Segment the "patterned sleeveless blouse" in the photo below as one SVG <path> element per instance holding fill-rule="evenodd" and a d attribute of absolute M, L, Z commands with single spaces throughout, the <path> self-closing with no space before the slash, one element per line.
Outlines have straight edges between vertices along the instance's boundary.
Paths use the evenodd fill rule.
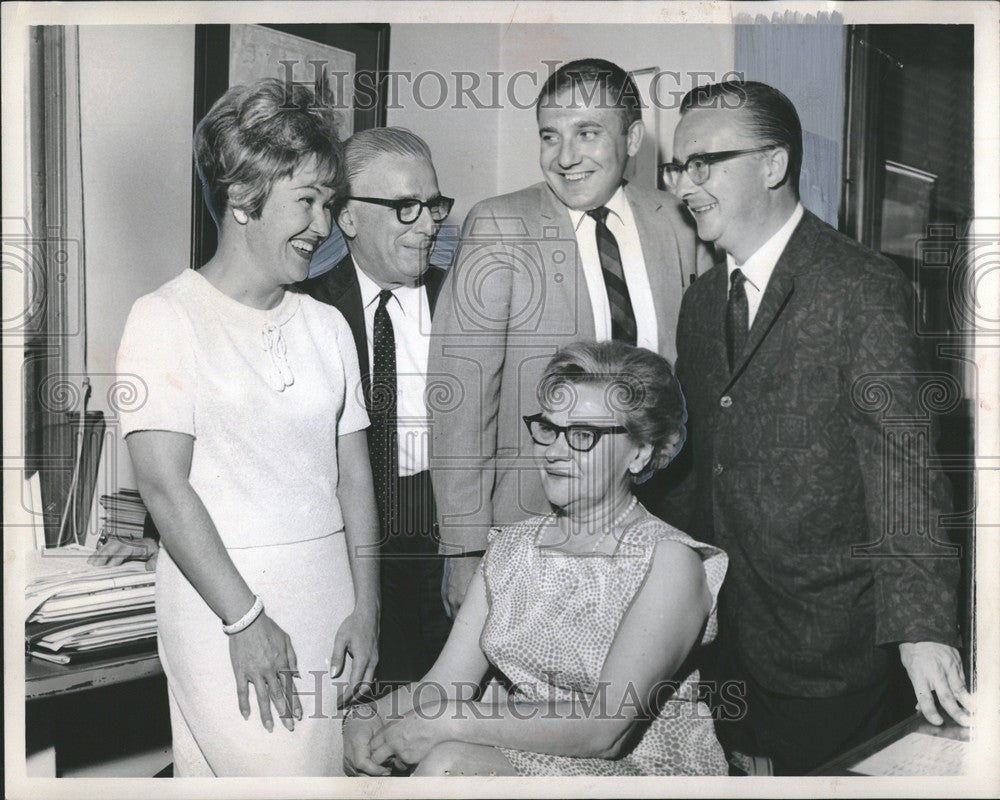
<path fill-rule="evenodd" d="M 729 560 L 723 551 L 693 539 L 647 513 L 623 531 L 613 555 L 571 555 L 536 545 L 540 529 L 552 517 L 539 517 L 492 530 L 482 565 L 490 608 L 479 644 L 488 658 L 512 683 L 511 700 L 529 702 L 576 701 L 580 708 L 597 693 L 600 675 L 618 628 L 645 579 L 657 541 L 678 541 L 696 551 L 701 557 L 713 603 L 701 644 L 713 641 L 717 630 L 716 603 Z M 672 676 L 676 691 L 660 704 L 656 717 L 644 722 L 630 735 L 625 754 L 615 759 L 567 757 L 500 748 L 519 774 L 559 776 L 606 775 L 727 775 L 728 766 L 716 736 L 710 710 L 697 696 L 698 671 L 691 669 L 689 657 L 679 674 Z"/>

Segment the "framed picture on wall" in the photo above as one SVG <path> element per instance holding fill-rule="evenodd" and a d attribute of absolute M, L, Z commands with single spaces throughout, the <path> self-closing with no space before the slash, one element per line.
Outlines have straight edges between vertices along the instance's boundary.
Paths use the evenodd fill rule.
<path fill-rule="evenodd" d="M 195 35 L 194 125 L 198 123 L 230 86 L 249 83 L 265 77 L 272 77 L 325 88 L 334 99 L 334 112 L 340 138 L 344 139 L 356 131 L 385 125 L 386 100 L 382 77 L 388 70 L 389 24 L 294 24 L 290 25 L 197 25 Z M 191 266 L 197 268 L 210 259 L 217 245 L 217 229 L 195 171 L 192 183 L 192 223 Z"/>

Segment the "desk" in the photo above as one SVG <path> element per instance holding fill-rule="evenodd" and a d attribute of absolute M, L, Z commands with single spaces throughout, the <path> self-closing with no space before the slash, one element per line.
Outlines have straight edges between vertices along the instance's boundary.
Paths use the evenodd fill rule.
<path fill-rule="evenodd" d="M 162 674 L 162 668 L 155 652 L 97 660 L 80 665 L 62 665 L 28 657 L 25 664 L 25 696 L 28 701 L 85 691 Z"/>
<path fill-rule="evenodd" d="M 34 777 L 135 777 L 155 775 L 171 762 L 170 734 L 166 684 L 158 657 L 155 652 L 107 658 L 79 665 L 61 665 L 34 659 L 25 661 L 25 710 L 28 775 Z"/>
<path fill-rule="evenodd" d="M 969 729 L 959 725 L 939 706 L 939 711 L 945 720 L 944 726 L 936 726 L 926 721 L 922 714 L 916 713 L 879 734 L 868 741 L 850 750 L 810 774 L 817 776 L 859 776 L 860 773 L 852 772 L 851 768 L 870 756 L 909 734 L 914 732 L 964 741 L 969 740 Z"/>

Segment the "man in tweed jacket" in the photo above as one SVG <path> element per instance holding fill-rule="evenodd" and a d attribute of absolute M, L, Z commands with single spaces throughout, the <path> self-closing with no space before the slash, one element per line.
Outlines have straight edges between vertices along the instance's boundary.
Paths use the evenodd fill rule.
<path fill-rule="evenodd" d="M 683 99 L 668 182 L 695 218 L 700 237 L 726 251 L 726 259 L 696 281 L 684 296 L 678 326 L 678 372 L 688 405 L 693 468 L 674 520 L 692 535 L 722 547 L 730 556 L 730 574 L 723 589 L 720 638 L 728 674 L 746 684 L 747 715 L 743 722 L 779 774 L 804 774 L 883 727 L 890 671 L 900 657 L 911 679 L 919 708 L 933 724 L 942 722 L 932 695 L 957 721 L 967 724 L 969 701 L 961 665 L 957 619 L 958 551 L 943 540 L 937 518 L 949 508 L 943 475 L 925 468 L 926 453 L 908 444 L 897 423 L 927 417 L 919 398 L 928 376 L 911 323 L 912 289 L 894 264 L 835 231 L 801 207 L 797 193 L 803 134 L 794 106 L 778 90 L 752 81 L 697 87 Z"/>

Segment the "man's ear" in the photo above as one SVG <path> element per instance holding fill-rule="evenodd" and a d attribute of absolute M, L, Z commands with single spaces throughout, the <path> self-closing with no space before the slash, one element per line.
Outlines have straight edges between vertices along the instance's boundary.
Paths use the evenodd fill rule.
<path fill-rule="evenodd" d="M 337 224 L 345 238 L 350 239 L 354 239 L 357 234 L 357 230 L 356 225 L 349 207 L 345 204 L 337 216 Z"/>
<path fill-rule="evenodd" d="M 639 152 L 644 134 L 644 123 L 640 120 L 636 120 L 629 126 L 626 134 L 627 138 L 627 152 L 629 157 L 633 157 Z"/>
<path fill-rule="evenodd" d="M 782 147 L 777 147 L 767 152 L 765 161 L 767 169 L 765 178 L 768 189 L 776 188 L 784 183 L 787 176 L 789 160 L 789 155 L 788 150 Z"/>

